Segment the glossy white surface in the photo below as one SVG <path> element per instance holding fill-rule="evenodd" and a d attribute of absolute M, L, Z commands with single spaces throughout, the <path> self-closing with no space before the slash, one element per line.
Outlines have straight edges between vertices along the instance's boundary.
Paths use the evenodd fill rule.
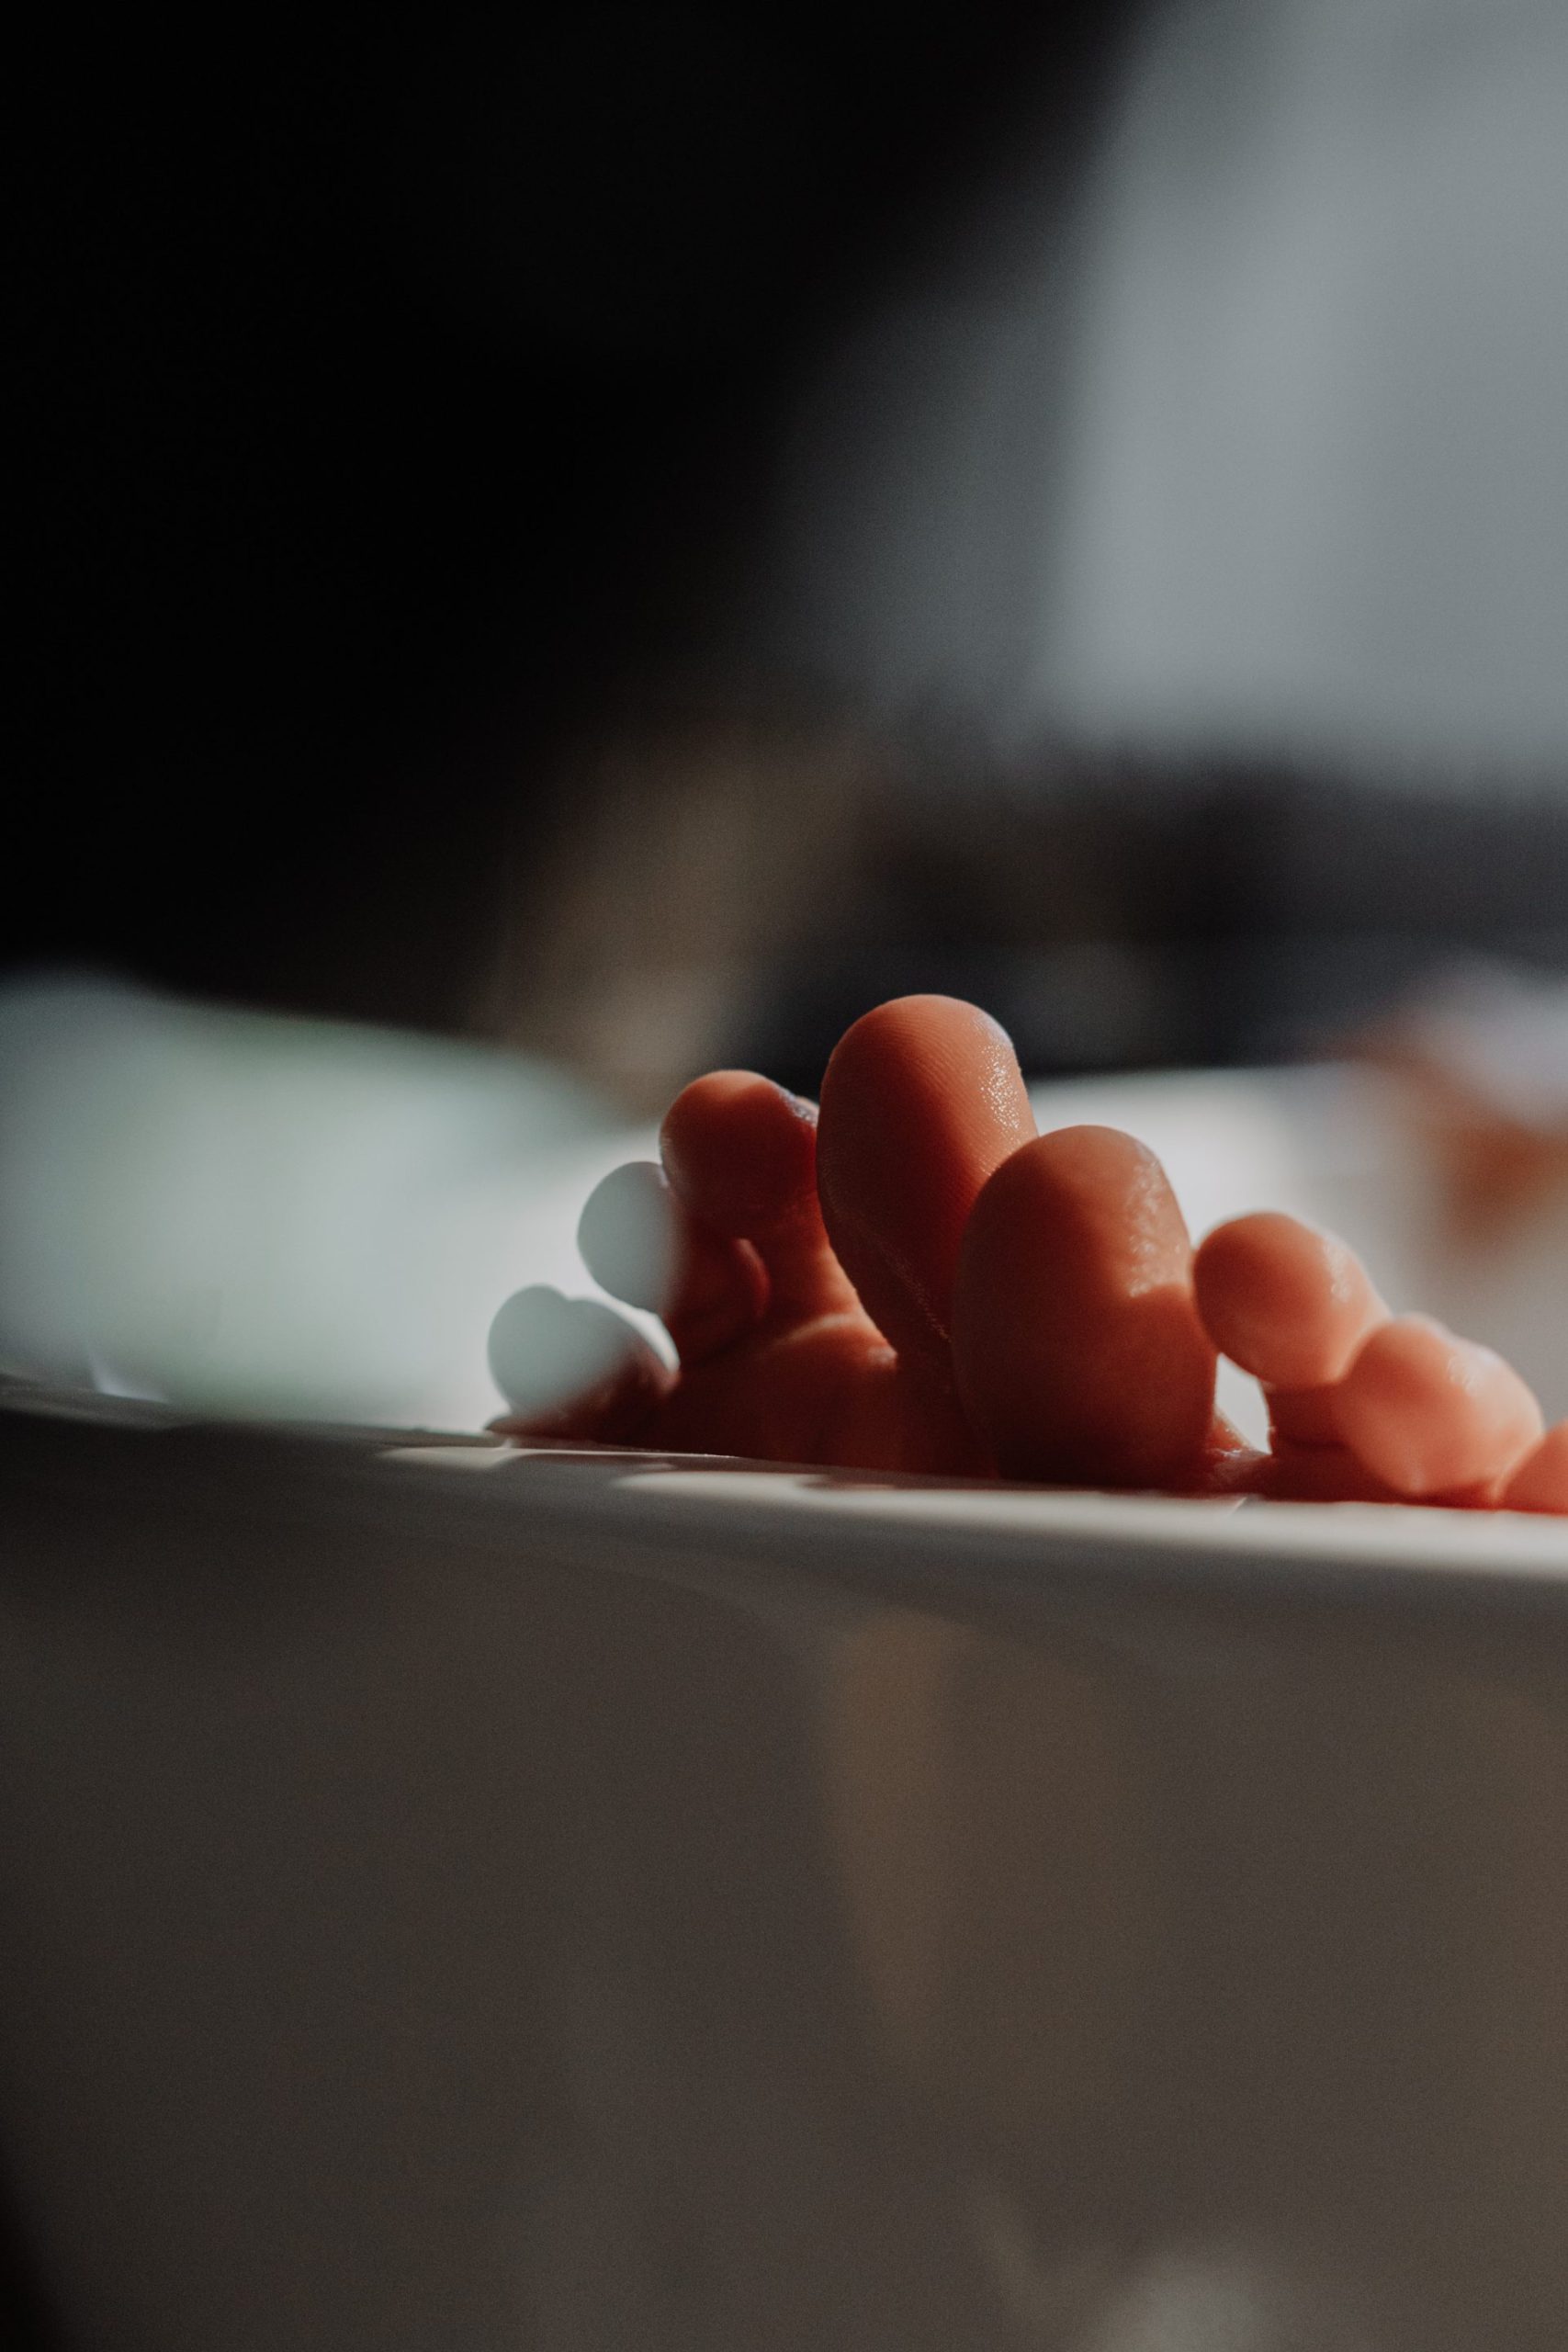
<path fill-rule="evenodd" d="M 103 1420 L 1 1415 L 9 1500 L 0 1607 L 0 2152 L 72 2344 L 168 2347 L 623 2347 L 940 2352 L 1558 2352 L 1568 2315 L 1568 1529 L 1543 1521 L 947 1490 L 623 1456 L 502 1455 L 495 1448 Z"/>

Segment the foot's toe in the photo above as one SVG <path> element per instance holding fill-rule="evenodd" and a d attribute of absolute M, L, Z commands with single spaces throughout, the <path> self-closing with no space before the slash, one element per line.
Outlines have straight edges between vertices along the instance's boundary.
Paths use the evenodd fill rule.
<path fill-rule="evenodd" d="M 1020 1477 L 1122 1487 L 1184 1485 L 1198 1470 L 1213 1424 L 1216 1352 L 1199 1319 L 1192 1290 L 1190 1244 L 1181 1213 L 1156 1158 L 1136 1140 L 1111 1128 L 1077 1127 L 1047 1134 L 1014 1152 L 985 1185 L 964 1236 L 953 1313 L 953 1358 L 961 1396 L 994 1445 L 1004 1474 Z"/>
<path fill-rule="evenodd" d="M 771 1231 L 804 1211 L 814 1193 L 816 1108 L 755 1072 L 726 1070 L 709 1073 L 684 1087 L 666 1115 L 659 1137 L 665 1170 L 682 1203 L 710 1229 L 742 1238 Z"/>
<path fill-rule="evenodd" d="M 1303 1498 L 1369 1498 L 1382 1492 L 1382 1483 L 1345 1447 L 1334 1410 L 1335 1387 L 1362 1343 L 1390 1314 L 1356 1255 L 1337 1238 L 1281 1213 L 1246 1215 L 1216 1227 L 1199 1247 L 1194 1264 L 1195 1293 L 1205 1328 L 1222 1352 L 1261 1382 L 1269 1408 L 1272 1459 L 1262 1475 L 1270 1490 Z"/>
<path fill-rule="evenodd" d="M 1036 1130 L 1019 1066 L 1005 1031 L 975 1006 L 942 996 L 898 999 L 866 1014 L 848 1031 L 831 1057 L 823 1083 L 818 1180 L 822 1206 L 832 1244 L 868 1315 L 900 1354 L 949 1380 L 953 1288 L 964 1227 L 987 1178 Z"/>
<path fill-rule="evenodd" d="M 754 1250 L 766 1276 L 768 1315 L 773 1325 L 804 1320 L 854 1306 L 853 1294 L 829 1247 L 817 1194 L 817 1107 L 756 1073 L 726 1071 L 701 1078 L 684 1089 L 666 1116 L 660 1135 L 660 1151 L 672 1192 L 688 1217 L 703 1229 Z"/>
<path fill-rule="evenodd" d="M 1365 1339 L 1388 1312 L 1354 1253 L 1339 1239 L 1282 1214 L 1261 1213 L 1233 1219 L 1209 1234 L 1195 1254 L 1194 1280 L 1199 1309 L 1209 1334 L 1222 1352 L 1270 1388 L 1308 1392 L 1340 1379 Z"/>
<path fill-rule="evenodd" d="M 1333 1418 L 1340 1437 L 1360 1461 L 1401 1496 L 1417 1499 L 1489 1487 L 1512 1474 L 1542 1434 L 1542 1417 L 1535 1398 L 1521 1378 L 1493 1351 L 1458 1338 L 1428 1317 L 1407 1316 L 1384 1321 L 1363 1343 L 1345 1376 L 1331 1391 Z"/>
<path fill-rule="evenodd" d="M 1502 1498 L 1505 1509 L 1568 1515 L 1568 1419 L 1553 1425 L 1527 1454 L 1509 1479 Z"/>

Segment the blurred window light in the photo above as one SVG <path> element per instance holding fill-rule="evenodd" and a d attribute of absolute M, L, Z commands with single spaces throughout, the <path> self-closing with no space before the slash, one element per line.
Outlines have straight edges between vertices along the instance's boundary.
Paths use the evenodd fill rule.
<path fill-rule="evenodd" d="M 969 710 L 1019 741 L 1043 733 L 1168 752 L 1197 748 L 1433 774 L 1562 772 L 1568 745 L 1568 8 L 1548 0 L 1170 0 L 1144 13 L 1080 186 L 1064 206 L 1039 165 L 998 179 L 915 299 L 847 337 L 801 415 L 785 499 L 787 627 L 805 658 L 891 708 L 934 703 Z"/>

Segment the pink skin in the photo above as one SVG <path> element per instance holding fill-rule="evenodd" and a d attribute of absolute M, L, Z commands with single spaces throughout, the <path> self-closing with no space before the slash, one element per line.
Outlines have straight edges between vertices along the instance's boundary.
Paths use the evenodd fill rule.
<path fill-rule="evenodd" d="M 1515 1470 L 1543 1432 L 1540 1407 L 1518 1375 L 1489 1349 L 1461 1340 L 1429 1318 L 1413 1316 L 1387 1319 L 1370 1336 L 1334 1394 L 1334 1419 L 1344 1442 L 1359 1459 L 1403 1496 L 1422 1498 L 1494 1487 Z"/>
<path fill-rule="evenodd" d="M 1145 1148 L 1114 1129 L 1083 1125 L 1043 1136 L 1011 1154 L 984 1186 L 969 1216 L 958 1268 L 953 1340 L 959 1391 L 971 1418 L 991 1436 L 1004 1475 L 1025 1479 L 1144 1487 L 1190 1483 L 1213 1425 L 1217 1351 L 1198 1319 L 1188 1231 L 1160 1164 Z M 1050 1236 L 1050 1248 L 1020 1248 L 1020 1237 Z"/>
<path fill-rule="evenodd" d="M 634 1349 L 621 1380 L 547 1416 L 496 1424 L 519 1435 L 739 1453 L 764 1460 L 1184 1492 L 1248 1490 L 1296 1499 L 1424 1499 L 1568 1511 L 1568 1424 L 1544 1438 L 1534 1397 L 1501 1360 L 1418 1317 L 1393 1318 L 1346 1245 L 1286 1216 L 1265 1213 L 1228 1221 L 1194 1250 L 1159 1162 L 1131 1137 L 1097 1126 L 1037 1135 L 1006 1035 L 976 1008 L 936 997 L 881 1006 L 851 1029 L 829 1065 L 819 1114 L 756 1074 L 727 1071 L 694 1082 L 673 1104 L 661 1135 L 662 1167 L 614 1176 L 665 1200 L 671 1250 L 661 1306 L 681 1363 L 673 1375 Z M 1258 1376 L 1269 1395 L 1273 1433 L 1269 1453 L 1252 1454 L 1213 1410 L 1218 1352 Z"/>
<path fill-rule="evenodd" d="M 1504 1507 L 1513 1510 L 1568 1515 L 1568 1419 L 1551 1427 L 1521 1462 L 1506 1487 L 1502 1498 Z"/>
<path fill-rule="evenodd" d="M 1388 1312 L 1353 1253 L 1338 1239 L 1279 1213 L 1259 1213 L 1235 1218 L 1210 1234 L 1196 1255 L 1193 1277 L 1205 1325 L 1224 1354 L 1275 1392 L 1311 1392 L 1341 1380 L 1363 1340 Z"/>
<path fill-rule="evenodd" d="M 1222 1352 L 1259 1380 L 1269 1407 L 1270 1430 L 1269 1491 L 1303 1499 L 1397 1499 L 1397 1493 L 1347 1448 L 1334 1413 L 1335 1389 L 1360 1346 L 1389 1313 L 1353 1252 L 1340 1239 L 1280 1213 L 1264 1211 L 1232 1219 L 1209 1234 L 1193 1261 L 1196 1295 L 1205 1325 Z"/>

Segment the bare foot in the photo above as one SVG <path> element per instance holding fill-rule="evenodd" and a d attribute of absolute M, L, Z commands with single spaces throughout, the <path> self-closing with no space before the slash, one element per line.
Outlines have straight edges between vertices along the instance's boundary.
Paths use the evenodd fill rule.
<path fill-rule="evenodd" d="M 1196 1253 L 1159 1161 L 1132 1137 L 1101 1126 L 1036 1133 L 1020 1069 L 1003 1031 L 972 1005 L 918 996 L 881 1006 L 850 1029 L 828 1066 L 819 1111 L 752 1073 L 716 1072 L 683 1090 L 660 1131 L 661 1162 L 618 1169 L 588 1202 L 580 1233 L 586 1262 L 610 1295 L 661 1313 L 679 1356 L 674 1372 L 604 1309 L 525 1293 L 503 1312 L 572 1327 L 582 1368 L 567 1405 L 518 1404 L 495 1428 L 523 1436 L 731 1453 L 776 1462 L 1179 1492 L 1252 1491 L 1306 1499 L 1409 1499 L 1568 1513 L 1568 1423 L 1544 1435 L 1535 1399 L 1502 1360 L 1420 1317 L 1393 1317 L 1351 1252 L 1334 1238 L 1280 1215 L 1241 1217 L 1217 1228 Z M 1271 1446 L 1256 1453 L 1213 1411 L 1218 1353 L 1259 1377 L 1270 1402 Z"/>

